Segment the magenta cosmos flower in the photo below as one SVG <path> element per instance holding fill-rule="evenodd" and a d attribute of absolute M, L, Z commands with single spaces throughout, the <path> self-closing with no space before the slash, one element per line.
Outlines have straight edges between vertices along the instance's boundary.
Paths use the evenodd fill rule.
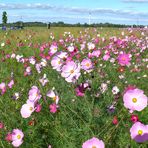
<path fill-rule="evenodd" d="M 105 145 L 103 141 L 98 139 L 94 137 L 91 139 L 90 139 L 83 143 L 82 148 L 105 148 Z"/>
<path fill-rule="evenodd" d="M 130 130 L 131 138 L 137 142 L 140 143 L 144 143 L 142 142 L 148 141 L 148 125 L 145 125 L 139 122 L 135 122 L 137 123 L 134 123 Z"/>
<path fill-rule="evenodd" d="M 62 71 L 61 76 L 64 77 L 67 82 L 73 82 L 78 79 L 81 74 L 80 71 L 80 63 L 75 63 L 74 61 L 70 61 L 66 63 L 67 64 L 62 67 Z"/>
<path fill-rule="evenodd" d="M 138 89 L 132 89 L 134 90 L 130 90 L 126 91 L 126 92 L 123 97 L 124 105 L 125 107 L 131 110 L 131 112 L 136 111 L 134 110 L 138 111 L 142 111 L 145 107 L 146 108 L 148 104 L 148 99 L 146 95 L 144 95 L 144 92 L 142 90 Z"/>
<path fill-rule="evenodd" d="M 50 105 L 49 108 L 51 113 L 56 113 L 57 111 L 58 105 L 57 105 L 54 103 Z"/>
<path fill-rule="evenodd" d="M 81 63 L 81 68 L 84 70 L 88 71 L 92 69 L 93 67 L 93 65 L 90 59 L 83 59 Z"/>
<path fill-rule="evenodd" d="M 129 54 L 122 53 L 124 54 L 120 54 L 118 57 L 118 62 L 121 66 L 125 66 L 128 65 L 126 66 L 130 65 L 131 58 L 130 58 Z"/>

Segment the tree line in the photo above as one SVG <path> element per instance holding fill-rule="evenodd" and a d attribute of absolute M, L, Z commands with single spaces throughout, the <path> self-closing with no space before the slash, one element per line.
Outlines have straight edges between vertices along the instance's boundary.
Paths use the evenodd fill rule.
<path fill-rule="evenodd" d="M 19 26 L 24 27 L 47 27 L 45 26 L 50 25 L 52 27 L 109 27 L 124 28 L 131 27 L 131 26 L 131 25 L 119 24 L 105 23 L 94 23 L 90 24 L 90 25 L 86 23 L 82 24 L 81 23 L 71 24 L 65 23 L 61 21 L 57 22 L 54 22 L 50 23 L 52 22 L 47 23 L 39 22 L 24 22 L 20 21 L 12 23 L 7 23 L 8 19 L 7 18 L 7 13 L 5 10 L 2 14 L 2 24 L 0 24 L 0 27 L 4 26 L 9 27 L 21 27 Z M 141 28 L 145 26 L 142 25 L 133 25 L 132 24 L 132 27 L 137 28 L 135 27 L 141 27 Z"/>

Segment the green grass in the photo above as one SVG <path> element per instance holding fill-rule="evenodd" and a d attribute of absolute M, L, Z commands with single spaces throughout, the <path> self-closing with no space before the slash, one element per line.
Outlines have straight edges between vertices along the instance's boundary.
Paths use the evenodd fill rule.
<path fill-rule="evenodd" d="M 123 92 L 125 87 L 129 84 L 135 85 L 139 88 L 145 91 L 146 96 L 148 94 L 146 78 L 136 79 L 148 73 L 144 67 L 140 73 L 131 73 L 127 67 L 125 74 L 126 80 L 128 83 L 126 85 L 125 80 L 118 81 L 120 80 L 116 78 L 121 74 L 117 72 L 119 66 L 117 65 L 113 67 L 108 62 L 105 68 L 98 66 L 96 72 L 95 70 L 92 74 L 84 75 L 84 79 L 92 79 L 92 86 L 91 91 L 87 91 L 85 97 L 76 97 L 74 91 L 74 86 L 68 83 L 55 71 L 49 66 L 43 70 L 39 75 L 33 67 L 33 74 L 27 78 L 23 76 L 24 69 L 22 64 L 16 62 L 16 60 L 10 59 L 0 63 L 0 83 L 3 81 L 7 83 L 9 82 L 11 72 L 14 72 L 14 79 L 16 83 L 12 89 L 7 91 L 3 96 L 0 96 L 0 121 L 5 124 L 5 128 L 0 130 L 0 148 L 10 148 L 13 146 L 4 140 L 6 133 L 15 128 L 22 129 L 25 135 L 24 142 L 21 146 L 21 148 L 47 148 L 50 143 L 53 148 L 80 148 L 83 142 L 95 136 L 104 141 L 107 148 L 115 147 L 116 148 L 147 148 L 148 144 L 147 142 L 143 144 L 139 144 L 131 140 L 129 130 L 132 124 L 130 120 L 130 115 L 127 109 L 125 109 L 123 105 L 122 96 L 120 96 L 114 113 L 110 115 L 107 111 L 107 106 L 111 104 L 114 100 L 114 97 L 111 91 L 113 86 L 119 86 L 121 94 Z M 18 54 L 22 54 L 26 57 L 34 55 L 36 56 L 39 52 L 39 48 L 23 47 L 16 48 L 16 44 L 21 40 L 27 43 L 40 44 L 48 42 L 51 31 L 57 40 L 65 31 L 70 31 L 76 38 L 80 31 L 84 31 L 85 28 L 57 28 L 59 27 L 48 30 L 45 28 L 27 28 L 23 30 L 5 32 L 0 31 L 0 43 L 4 42 L 9 39 L 11 41 L 11 45 L 6 45 L 4 48 L 0 47 L 0 52 L 4 50 L 7 53 L 12 53 L 12 49 Z M 27 119 L 23 119 L 20 114 L 20 108 L 26 101 L 28 97 L 28 90 L 34 85 L 38 86 L 43 96 L 54 86 L 61 98 L 60 103 L 60 110 L 55 114 L 51 114 L 49 110 L 50 98 L 47 99 L 48 105 L 41 99 L 42 109 L 41 113 L 33 113 L 31 117 Z M 102 29 L 98 28 L 98 33 L 103 37 L 120 36 L 122 30 L 118 29 L 106 28 Z M 94 95 L 99 91 L 99 87 L 102 82 L 106 82 L 107 80 L 111 81 L 106 92 L 98 97 Z M 148 107 L 143 112 L 136 112 L 143 123 L 148 123 Z M 50 82 L 43 88 L 38 80 L 45 72 Z M 21 97 L 16 101 L 12 100 L 12 95 L 16 92 L 21 92 Z M 112 122 L 114 116 L 117 116 L 119 120 L 119 124 L 115 126 Z M 100 75 L 97 71 L 101 69 L 107 76 L 100 79 Z M 33 126 L 29 126 L 28 122 L 32 120 L 36 121 Z M 94 37 L 93 28 L 89 32 L 92 38 Z M 0 59 L 4 56 L 0 53 Z M 28 39 L 29 35 L 33 36 L 29 39 Z M 137 31 L 136 36 L 140 35 Z M 82 76 L 79 81 L 82 82 Z M 142 56 L 146 57 L 147 53 Z M 91 78 L 93 74 L 95 78 Z M 101 60 L 99 63 L 103 63 Z"/>

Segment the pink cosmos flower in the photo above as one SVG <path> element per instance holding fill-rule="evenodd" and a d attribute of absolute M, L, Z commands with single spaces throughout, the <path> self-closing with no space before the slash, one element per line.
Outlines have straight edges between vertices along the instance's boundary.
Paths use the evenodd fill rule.
<path fill-rule="evenodd" d="M 31 75 L 31 71 L 32 71 L 30 66 L 26 67 L 26 70 L 25 71 L 27 75 Z"/>
<path fill-rule="evenodd" d="M 93 67 L 93 65 L 90 59 L 83 59 L 81 63 L 81 68 L 84 70 L 88 71 L 92 69 Z"/>
<path fill-rule="evenodd" d="M 26 118 L 30 117 L 33 112 L 34 112 L 35 108 L 33 103 L 26 103 L 28 104 L 24 104 L 21 108 L 20 112 L 22 117 L 25 118 Z"/>
<path fill-rule="evenodd" d="M 12 134 L 12 141 L 20 140 L 21 141 L 23 139 L 24 135 L 22 131 L 22 130 L 17 129 L 13 129 Z"/>
<path fill-rule="evenodd" d="M 24 135 L 22 131 L 23 130 L 15 129 L 12 131 L 12 144 L 14 147 L 18 147 L 23 143 L 23 139 Z"/>
<path fill-rule="evenodd" d="M 101 51 L 100 50 L 96 50 L 92 52 L 92 56 L 95 57 L 99 57 L 101 55 Z"/>
<path fill-rule="evenodd" d="M 0 88 L 2 96 L 6 91 L 6 85 L 3 81 L 1 84 L 0 82 Z"/>
<path fill-rule="evenodd" d="M 50 56 L 51 56 L 56 53 L 58 49 L 57 45 L 51 45 L 49 52 L 48 52 Z"/>
<path fill-rule="evenodd" d="M 12 87 L 14 84 L 14 80 L 12 80 L 8 83 L 8 87 L 11 88 L 12 88 Z"/>
<path fill-rule="evenodd" d="M 61 68 L 64 62 L 64 60 L 65 62 L 68 56 L 67 52 L 60 52 L 56 54 L 57 55 L 53 57 L 51 61 L 51 64 L 54 70 L 55 68 L 57 71 L 61 71 Z"/>
<path fill-rule="evenodd" d="M 111 57 L 110 56 L 109 54 L 105 54 L 103 57 L 104 62 L 105 61 L 109 61 L 107 60 Z"/>
<path fill-rule="evenodd" d="M 78 79 L 81 74 L 80 71 L 80 63 L 75 63 L 74 61 L 70 61 L 66 63 L 67 64 L 62 67 L 62 71 L 61 76 L 64 77 L 67 82 L 73 82 Z"/>
<path fill-rule="evenodd" d="M 93 50 L 95 48 L 95 44 L 90 42 L 88 43 L 87 44 L 89 50 Z"/>
<path fill-rule="evenodd" d="M 55 68 L 57 71 L 61 71 L 61 67 L 63 63 L 63 62 L 58 56 L 54 56 L 51 61 L 51 64 L 54 70 Z"/>
<path fill-rule="evenodd" d="M 83 143 L 82 148 L 105 148 L 105 145 L 103 141 L 98 139 L 99 138 L 92 137 L 94 138 L 90 139 Z"/>
<path fill-rule="evenodd" d="M 30 102 L 34 102 L 34 103 L 38 101 L 42 96 L 41 97 L 40 90 L 36 87 L 38 86 L 32 86 L 31 90 L 29 92 L 29 100 Z"/>
<path fill-rule="evenodd" d="M 39 80 L 43 87 L 44 86 L 45 86 L 47 82 L 48 84 L 49 80 L 48 81 L 47 77 L 45 73 L 41 79 L 39 79 Z"/>
<path fill-rule="evenodd" d="M 23 142 L 23 140 L 19 141 L 21 140 L 15 140 L 17 141 L 12 141 L 12 145 L 15 147 L 19 147 Z"/>
<path fill-rule="evenodd" d="M 148 141 L 148 125 L 145 125 L 139 122 L 135 122 L 137 123 L 134 123 L 130 130 L 131 138 L 135 140 L 136 142 L 141 143 L 147 141 Z"/>
<path fill-rule="evenodd" d="M 38 73 L 41 73 L 42 67 L 43 66 L 39 63 L 38 62 L 35 66 L 36 69 Z"/>
<path fill-rule="evenodd" d="M 121 66 L 125 66 L 128 65 L 126 66 L 130 65 L 131 58 L 130 58 L 129 54 L 122 53 L 124 54 L 120 54 L 118 57 L 118 62 Z"/>
<path fill-rule="evenodd" d="M 58 106 L 54 103 L 49 106 L 51 114 L 52 113 L 56 113 L 57 111 Z"/>
<path fill-rule="evenodd" d="M 59 97 L 53 90 L 51 90 L 47 92 L 47 96 L 53 99 L 53 100 L 57 105 L 58 103 L 60 98 Z"/>
<path fill-rule="evenodd" d="M 132 89 L 134 90 L 130 90 L 126 91 L 126 92 L 123 97 L 124 105 L 125 107 L 131 110 L 131 112 L 136 111 L 134 110 L 138 111 L 142 111 L 145 107 L 146 108 L 148 104 L 148 99 L 146 95 L 144 95 L 144 92 L 142 90 L 138 89 Z"/>

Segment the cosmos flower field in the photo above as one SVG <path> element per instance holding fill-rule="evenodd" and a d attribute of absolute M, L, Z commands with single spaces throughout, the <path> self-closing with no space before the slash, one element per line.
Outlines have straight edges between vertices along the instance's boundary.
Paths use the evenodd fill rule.
<path fill-rule="evenodd" d="M 26 28 L 23 30 L 14 30 L 0 31 L 0 148 L 18 147 L 25 148 L 108 148 L 112 147 L 117 148 L 147 148 L 148 144 L 148 88 L 148 28 L 139 28 L 135 29 L 131 28 L 123 29 L 101 28 L 52 28 L 48 30 L 45 28 Z"/>

